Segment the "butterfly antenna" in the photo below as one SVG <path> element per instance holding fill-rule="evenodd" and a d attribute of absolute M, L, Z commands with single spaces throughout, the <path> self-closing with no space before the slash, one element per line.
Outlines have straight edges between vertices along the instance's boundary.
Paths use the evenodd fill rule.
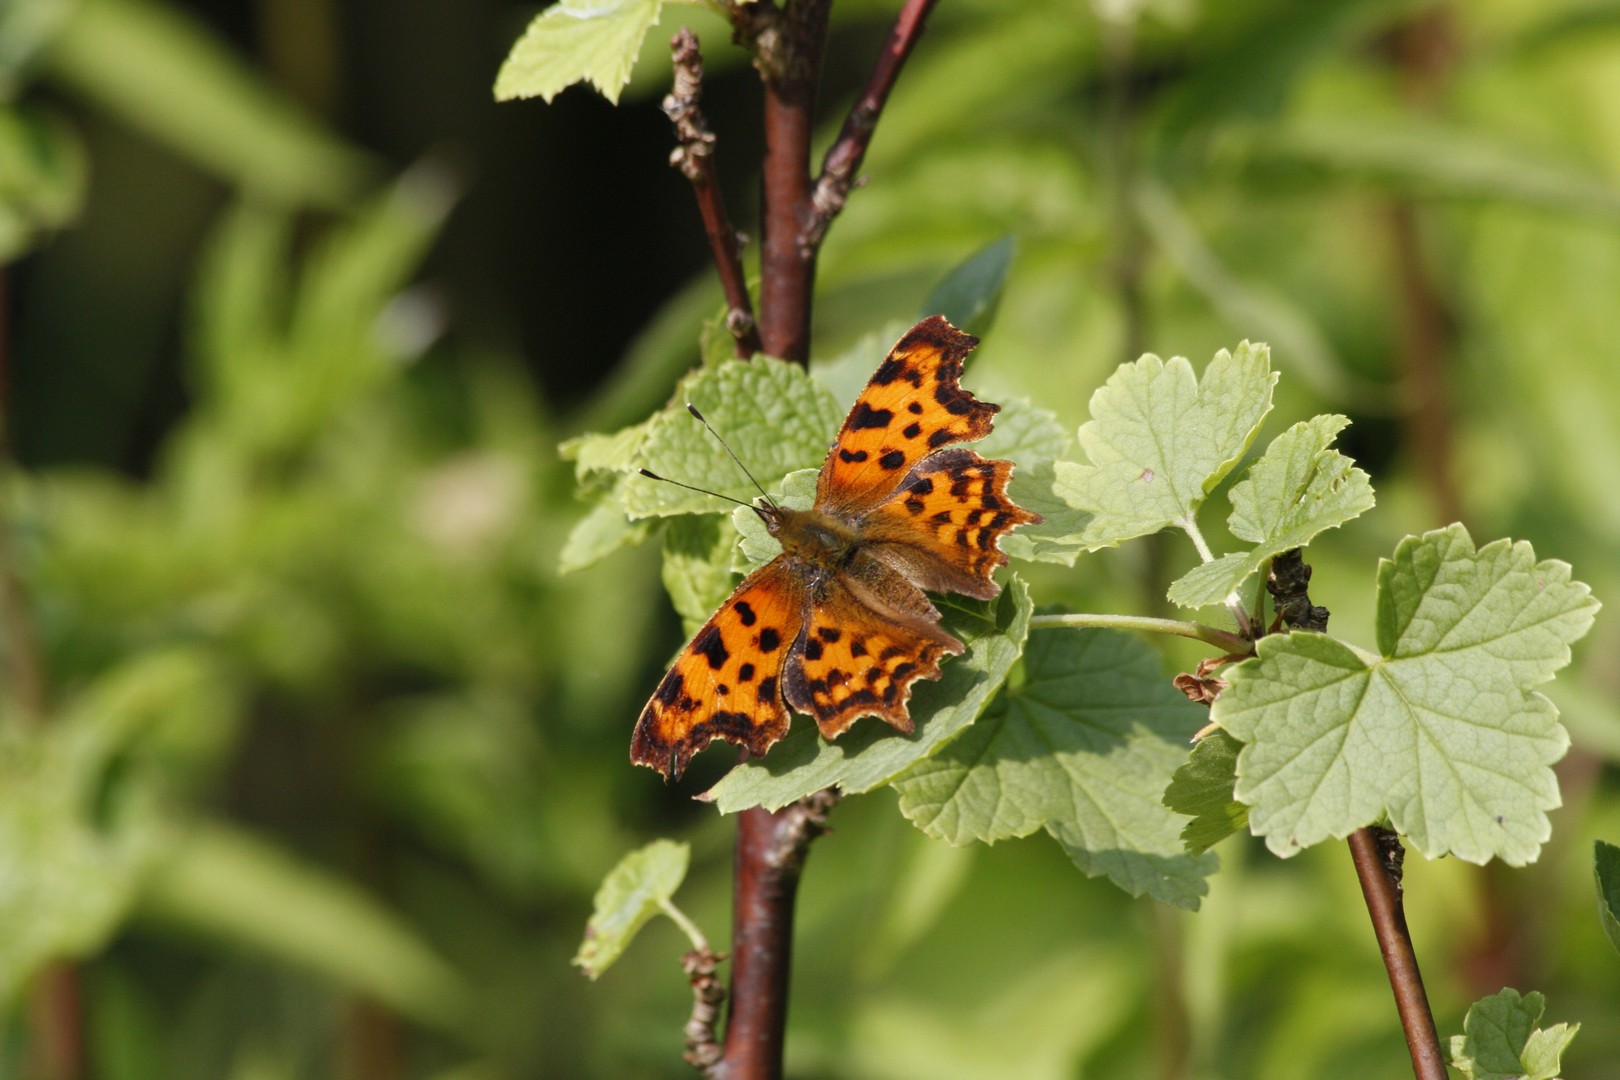
<path fill-rule="evenodd" d="M 760 514 L 759 508 L 750 502 L 745 502 L 723 494 L 664 477 L 644 468 L 638 470 L 641 475 L 654 480 L 670 483 L 676 486 L 718 498 L 750 509 Z"/>
<path fill-rule="evenodd" d="M 690 414 L 702 424 L 719 443 L 770 506 L 778 508 L 776 502 L 763 488 L 733 450 L 708 422 L 693 404 L 687 403 L 686 407 Z"/>

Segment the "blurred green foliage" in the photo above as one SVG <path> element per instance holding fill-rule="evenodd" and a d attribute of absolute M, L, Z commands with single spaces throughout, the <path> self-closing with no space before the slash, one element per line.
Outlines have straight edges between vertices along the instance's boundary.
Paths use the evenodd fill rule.
<path fill-rule="evenodd" d="M 664 299 L 619 363 L 555 348 L 534 359 L 419 284 L 436 244 L 457 244 L 456 204 L 504 188 L 510 221 L 532 200 L 491 158 L 466 175 L 368 153 L 314 118 L 179 6 L 146 0 L 16 0 L 0 9 L 0 247 L 31 302 L 12 306 L 8 435 L 67 430 L 86 448 L 141 408 L 126 380 L 159 377 L 114 348 L 101 365 L 62 372 L 33 319 L 136 327 L 103 287 L 110 266 L 166 312 L 185 394 L 144 457 L 116 472 L 94 453 L 6 467 L 2 559 L 28 618 L 3 625 L 7 692 L 0 707 L 0 1075 L 19 1075 L 29 1038 L 28 985 L 44 964 L 73 964 L 92 1076 L 118 1078 L 676 1076 L 689 995 L 674 961 L 684 939 L 661 919 L 595 984 L 568 966 L 599 881 L 624 853 L 660 835 L 692 846 L 681 903 L 718 946 L 728 920 L 730 824 L 684 798 L 717 778 L 720 753 L 673 790 L 624 760 L 634 714 L 680 637 L 651 548 L 621 545 L 611 514 L 588 525 L 559 441 L 641 421 L 698 359 L 718 293 L 706 275 L 673 297 L 631 297 L 644 265 L 685 265 L 700 246 L 694 214 L 631 249 L 531 250 L 593 284 L 601 305 L 567 314 L 587 341 Z M 1204 357 L 1242 337 L 1268 341 L 1283 382 L 1257 446 L 1317 412 L 1351 416 L 1340 447 L 1374 478 L 1379 507 L 1310 548 L 1314 594 L 1346 637 L 1372 640 L 1375 558 L 1460 507 L 1475 537 L 1512 536 L 1573 564 L 1599 597 L 1620 595 L 1620 372 L 1610 312 L 1620 284 L 1620 21 L 1608 3 L 1338 1 L 1315 4 L 947 0 L 898 83 L 856 191 L 823 251 L 816 356 L 880 352 L 950 267 L 1011 235 L 1017 255 L 978 264 L 1005 284 L 969 376 L 986 400 L 1034 399 L 1072 432 L 1104 377 L 1140 350 Z M 845 801 L 810 861 L 800 901 L 788 1071 L 811 1078 L 1178 1076 L 1280 1079 L 1404 1073 L 1405 1051 L 1347 857 L 1329 844 L 1280 865 L 1249 837 L 1226 840 L 1199 914 L 1172 912 L 1085 877 L 1049 842 L 954 848 L 919 834 L 883 793 Z M 1442 1032 L 1459 1032 L 1468 1003 L 1507 984 L 1545 993 L 1549 1017 L 1582 1027 L 1563 1060 L 1569 1076 L 1595 1076 L 1620 1056 L 1620 970 L 1593 907 L 1591 841 L 1620 836 L 1620 640 L 1603 618 L 1552 695 L 1573 738 L 1550 843 L 1521 871 L 1409 859 L 1407 911 Z M 1149 544 L 1025 569 L 1035 597 L 1102 611 L 1152 611 L 1182 561 Z M 703 17 L 712 109 L 755 91 L 713 16 L 671 5 L 623 96 L 625 112 L 652 114 L 669 17 Z M 839 0 L 826 93 L 829 132 L 873 53 L 894 4 Z M 720 158 L 744 193 L 757 145 L 744 122 L 721 127 Z M 481 110 L 500 58 L 531 9 L 489 15 Z M 591 399 L 575 403 L 537 388 L 563 369 L 595 373 Z M 1423 351 L 1416 271 L 1439 305 L 1439 353 Z M 577 88 L 552 106 L 588 117 L 604 141 L 624 137 Z M 1450 424 L 1444 469 L 1424 449 L 1437 414 Z M 661 170 L 664 131 L 652 122 L 640 169 Z M 43 370 L 85 387 L 76 398 L 38 391 Z M 1439 415 L 1423 400 L 1425 363 L 1440 365 Z M 504 120 L 539 124 L 538 105 L 501 105 Z M 584 151 L 557 155 L 559 172 L 588 170 Z M 1169 648 L 1165 671 L 1188 668 L 1197 652 Z M 267 20 L 300 3 L 262 0 Z"/>

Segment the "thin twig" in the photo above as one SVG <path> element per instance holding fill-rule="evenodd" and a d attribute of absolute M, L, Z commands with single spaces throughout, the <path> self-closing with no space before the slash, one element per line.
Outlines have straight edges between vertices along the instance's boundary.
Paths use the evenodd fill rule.
<path fill-rule="evenodd" d="M 1363 827 L 1349 836 L 1349 845 L 1391 985 L 1417 1080 L 1446 1080 L 1448 1073 L 1404 916 L 1400 869 L 1404 851 L 1396 834 L 1380 827 Z"/>
<path fill-rule="evenodd" d="M 1371 825 L 1351 833 L 1348 843 L 1392 989 L 1417 1080 L 1446 1080 L 1447 1070 L 1404 915 L 1401 878 L 1404 849 L 1394 831 Z M 1297 548 L 1274 557 L 1267 583 L 1281 623 L 1295 630 L 1325 631 L 1329 617 L 1328 609 L 1311 603 L 1307 589 L 1312 574 Z"/>
<path fill-rule="evenodd" d="M 827 789 L 773 813 L 757 807 L 739 814 L 733 925 L 731 1011 L 727 1025 L 723 1060 L 710 1071 L 715 1080 L 774 1080 L 781 1076 L 796 890 L 810 842 L 824 831 L 827 813 L 838 800 L 840 793 Z"/>
<path fill-rule="evenodd" d="M 724 956 L 703 945 L 684 954 L 682 964 L 691 985 L 694 999 L 692 1013 L 684 1029 L 686 1050 L 682 1058 L 706 1076 L 714 1076 L 724 1053 L 715 1033 L 720 1007 L 727 993 L 714 973 Z"/>
<path fill-rule="evenodd" d="M 674 64 L 673 87 L 661 105 L 675 128 L 679 144 L 670 154 L 670 161 L 692 184 L 713 258 L 727 303 L 726 326 L 734 339 L 736 356 L 746 358 L 760 351 L 760 339 L 741 261 L 739 238 L 728 217 L 713 158 L 715 139 L 700 109 L 703 76 L 702 59 L 697 38 L 690 29 L 683 27 L 671 40 Z"/>
<path fill-rule="evenodd" d="M 865 86 L 853 105 L 826 156 L 812 196 L 812 211 L 799 242 L 807 258 L 813 258 L 835 217 L 843 208 L 869 146 L 883 107 L 900 71 L 923 30 L 926 19 L 937 0 L 906 0 L 887 39 Z"/>

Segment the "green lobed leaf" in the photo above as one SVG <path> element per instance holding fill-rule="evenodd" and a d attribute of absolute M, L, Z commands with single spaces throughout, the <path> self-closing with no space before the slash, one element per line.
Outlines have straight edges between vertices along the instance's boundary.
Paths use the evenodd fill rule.
<path fill-rule="evenodd" d="M 639 466 L 641 450 L 655 418 L 608 433 L 586 433 L 564 441 L 557 448 L 562 459 L 575 461 L 576 479 L 583 484 L 601 473 L 633 474 Z"/>
<path fill-rule="evenodd" d="M 1087 467 L 1064 460 L 1039 459 L 1020 463 L 1014 470 L 1008 491 L 1017 505 L 1042 515 L 1044 520 L 1039 524 L 1023 526 L 1001 539 L 1001 548 L 1013 558 L 1051 562 L 1072 566 L 1079 554 L 1090 548 L 1083 538 L 1095 514 L 1081 507 L 1083 496 L 1080 486 Z"/>
<path fill-rule="evenodd" d="M 681 884 L 687 871 L 690 853 L 689 845 L 667 840 L 657 840 L 625 856 L 604 879 L 595 896 L 594 910 L 579 950 L 572 962 L 594 980 L 615 962 L 642 927 L 661 910 Z"/>
<path fill-rule="evenodd" d="M 497 100 L 539 97 L 549 103 L 563 89 L 578 82 L 588 82 L 616 105 L 639 53 L 644 36 L 660 18 L 664 0 L 561 0 L 537 15 L 510 51 L 497 76 L 493 94 Z"/>
<path fill-rule="evenodd" d="M 1178 768 L 1164 794 L 1164 804 L 1176 813 L 1193 817 L 1182 829 L 1181 839 L 1186 851 L 1199 854 L 1248 825 L 1249 808 L 1234 799 L 1237 762 L 1242 745 L 1227 732 L 1218 729 L 1199 740 L 1185 763 Z"/>
<path fill-rule="evenodd" d="M 977 602 L 957 597 L 936 597 L 945 628 L 962 640 L 967 649 L 961 656 L 944 658 L 940 680 L 915 682 L 909 710 L 916 727 L 911 735 L 901 734 L 874 717 L 863 719 L 834 743 L 826 743 L 811 724 L 801 718 L 795 729 L 762 759 L 740 763 L 705 795 L 725 814 L 759 805 L 773 810 L 819 790 L 835 785 L 850 793 L 861 793 L 884 785 L 961 734 L 978 717 L 1011 670 L 1023 649 L 1032 607 L 1027 586 L 1014 575 L 995 601 Z"/>
<path fill-rule="evenodd" d="M 995 425 L 990 434 L 978 442 L 965 445 L 987 459 L 1006 458 L 1018 463 L 1055 458 L 1070 451 L 1072 440 L 1065 426 L 1051 411 L 1032 404 L 1021 397 L 999 403 L 1002 408 L 995 418 Z"/>
<path fill-rule="evenodd" d="M 1182 820 L 1163 805 L 1162 795 L 1177 765 L 1186 759 L 1185 740 L 1204 720 L 1203 712 L 1165 680 L 1157 653 L 1134 636 L 1114 631 L 1059 629 L 1038 633 L 1025 651 L 1023 682 L 1005 690 L 977 723 L 934 756 L 916 764 L 894 781 L 902 813 L 924 832 L 958 845 L 1024 836 L 1044 827 L 1090 877 L 1102 874 L 1134 896 L 1147 895 L 1173 905 L 1196 910 L 1217 860 L 1186 854 L 1178 837 Z"/>
<path fill-rule="evenodd" d="M 1551 765 L 1565 753 L 1569 741 L 1551 702 L 1531 689 L 1569 662 L 1569 645 L 1588 631 L 1598 605 L 1564 562 L 1536 562 L 1530 544 L 1498 541 L 1477 550 L 1461 524 L 1402 540 L 1392 559 L 1381 562 L 1378 583 L 1379 657 L 1321 634 L 1297 633 L 1260 638 L 1257 656 L 1227 671 L 1229 687 L 1214 703 L 1212 718 L 1246 745 L 1239 758 L 1236 798 L 1252 807 L 1250 828 L 1282 857 L 1329 837 L 1342 837 L 1384 815 L 1429 858 L 1448 853 L 1478 864 L 1497 856 L 1513 866 L 1533 860 L 1550 832 L 1546 811 L 1560 804 Z"/>
<path fill-rule="evenodd" d="M 1450 1038 L 1451 1066 L 1461 1072 L 1467 1080 L 1555 1080 L 1561 1074 L 1561 1055 L 1579 1031 L 1580 1024 L 1561 1023 L 1545 1029 L 1535 1027 L 1545 1011 L 1545 996 L 1536 991 L 1522 995 L 1509 987 L 1472 1004 L 1464 1020 L 1464 1034 Z"/>
<path fill-rule="evenodd" d="M 773 558 L 781 552 L 781 544 L 768 530 L 759 515 L 746 507 L 736 507 L 732 516 L 733 524 L 741 536 L 732 565 L 733 570 L 745 573 Z M 791 473 L 784 478 L 779 489 L 772 492 L 772 496 L 778 504 L 788 508 L 802 510 L 809 508 L 813 505 L 819 469 L 803 469 Z"/>
<path fill-rule="evenodd" d="M 1246 552 L 1230 554 L 1195 568 L 1170 586 L 1167 598 L 1180 606 L 1193 608 L 1221 602 L 1276 554 L 1304 546 L 1321 531 L 1341 525 L 1373 507 L 1374 499 L 1369 477 L 1349 459 L 1329 448 L 1338 433 L 1350 422 L 1344 416 L 1324 415 L 1295 425 L 1277 437 L 1230 494 L 1233 511 L 1227 520 L 1234 536 L 1260 545 Z"/>
<path fill-rule="evenodd" d="M 953 325 L 970 333 L 981 335 L 993 319 L 1016 249 L 1014 237 L 1006 235 L 980 249 L 952 269 L 932 290 L 924 303 L 921 315 L 943 314 Z"/>
<path fill-rule="evenodd" d="M 684 515 L 670 520 L 664 531 L 662 579 L 688 637 L 696 633 L 734 589 L 738 581 L 730 568 L 732 552 L 736 546 L 736 537 L 728 523 L 716 515 Z"/>
<path fill-rule="evenodd" d="M 1074 507 L 1093 515 L 1079 535 L 1068 539 L 1091 551 L 1178 524 L 1191 522 L 1200 503 L 1245 453 L 1270 405 L 1276 374 L 1270 370 L 1267 346 L 1242 342 L 1234 355 L 1223 350 L 1213 359 L 1200 382 L 1185 357 L 1165 361 L 1151 354 L 1121 366 L 1091 398 L 1092 419 L 1079 430 L 1080 444 L 1091 464 L 1066 469 Z"/>
<path fill-rule="evenodd" d="M 1605 932 L 1615 949 L 1620 950 L 1620 847 L 1600 840 L 1594 843 L 1594 873 L 1598 897 L 1599 915 Z"/>
<path fill-rule="evenodd" d="M 752 483 L 685 407 L 688 401 L 697 407 L 761 484 L 771 484 L 793 470 L 820 466 L 842 417 L 832 396 L 799 366 L 762 356 L 750 361 L 731 361 L 695 373 L 679 387 L 674 404 L 652 418 L 638 452 L 639 464 L 672 480 L 705 488 L 745 502 L 758 494 Z M 639 476 L 631 476 L 625 487 L 625 506 L 632 518 L 730 510 L 721 499 Z"/>
<path fill-rule="evenodd" d="M 587 568 L 621 548 L 641 543 L 651 534 L 657 522 L 647 519 L 632 521 L 627 518 L 622 506 L 622 499 L 616 488 L 596 502 L 574 525 L 564 543 L 558 557 L 558 573 L 567 574 Z"/>

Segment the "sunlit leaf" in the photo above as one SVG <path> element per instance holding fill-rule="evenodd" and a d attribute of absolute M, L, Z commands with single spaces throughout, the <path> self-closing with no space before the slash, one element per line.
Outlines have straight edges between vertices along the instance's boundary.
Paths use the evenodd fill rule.
<path fill-rule="evenodd" d="M 494 93 L 497 100 L 537 97 L 549 102 L 565 88 L 577 82 L 589 82 L 611 102 L 616 103 L 640 51 L 642 40 L 659 18 L 664 0 L 560 0 L 535 18 L 511 50 L 497 76 Z"/>
<path fill-rule="evenodd" d="M 1545 1011 L 1545 996 L 1537 991 L 1521 995 L 1510 987 L 1472 1004 L 1465 1018 L 1464 1034 L 1450 1038 L 1451 1065 L 1468 1080 L 1557 1080 L 1561 1073 L 1561 1055 L 1579 1031 L 1580 1024 L 1561 1023 L 1545 1029 L 1535 1027 Z"/>
<path fill-rule="evenodd" d="M 1569 662 L 1569 645 L 1588 631 L 1598 604 L 1584 585 L 1571 580 L 1569 565 L 1551 559 L 1537 564 L 1529 543 L 1494 542 L 1478 550 L 1462 525 L 1404 539 L 1378 572 L 1378 655 L 1370 655 L 1322 634 L 1298 633 L 1261 637 L 1257 657 L 1226 671 L 1229 687 L 1214 703 L 1212 717 L 1246 745 L 1239 758 L 1236 797 L 1252 808 L 1250 826 L 1283 857 L 1329 837 L 1341 837 L 1384 816 L 1429 858 L 1448 853 L 1478 864 L 1495 857 L 1517 866 L 1534 859 L 1550 831 L 1546 812 L 1559 804 L 1557 781 L 1549 766 L 1565 753 L 1569 741 L 1551 702 L 1531 689 Z"/>
<path fill-rule="evenodd" d="M 1079 430 L 1079 442 L 1090 463 L 1071 470 L 1066 478 L 1076 508 L 1093 515 L 1075 542 L 1088 549 L 1105 547 L 1179 523 L 1189 523 L 1206 496 L 1244 454 L 1269 408 L 1276 375 L 1270 370 L 1268 349 L 1244 342 L 1235 353 L 1219 352 L 1200 381 L 1185 358 L 1162 360 L 1152 354 L 1120 367 L 1091 400 L 1092 419 Z"/>
<path fill-rule="evenodd" d="M 819 467 L 842 419 L 830 393 L 813 380 L 802 367 L 760 356 L 751 361 L 734 360 L 695 373 L 678 388 L 674 404 L 653 418 L 637 454 L 640 464 L 669 479 L 718 492 L 744 502 L 759 495 L 747 476 L 684 406 L 689 402 L 697 407 L 760 483 L 770 485 L 794 469 Z M 700 512 L 724 512 L 730 509 L 722 500 L 644 477 L 631 476 L 625 488 L 625 504 L 632 518 Z"/>
<path fill-rule="evenodd" d="M 595 897 L 594 912 L 587 926 L 585 937 L 573 961 L 593 980 L 615 962 L 642 927 L 657 914 L 680 886 L 686 875 L 690 853 L 689 845 L 666 840 L 658 840 L 625 856 L 603 881 Z"/>
<path fill-rule="evenodd" d="M 1231 489 L 1232 512 L 1228 520 L 1234 536 L 1260 545 L 1250 551 L 1230 554 L 1198 566 L 1171 585 L 1167 598 L 1182 607 L 1197 607 L 1220 602 L 1275 554 L 1304 546 L 1324 530 L 1336 527 L 1370 509 L 1374 502 L 1370 480 L 1352 461 L 1328 447 L 1349 421 L 1343 416 L 1325 415 L 1295 425 L 1276 438 L 1245 478 Z"/>

